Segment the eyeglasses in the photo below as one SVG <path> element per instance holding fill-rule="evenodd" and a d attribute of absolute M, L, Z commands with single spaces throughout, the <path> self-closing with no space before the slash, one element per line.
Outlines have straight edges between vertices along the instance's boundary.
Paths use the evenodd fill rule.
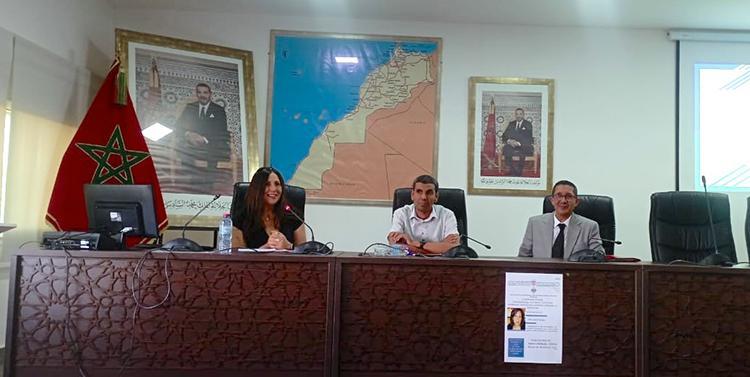
<path fill-rule="evenodd" d="M 577 198 L 577 196 L 572 194 L 562 194 L 558 193 L 553 196 L 556 200 L 561 200 L 565 199 L 565 200 L 569 201 L 573 200 Z"/>

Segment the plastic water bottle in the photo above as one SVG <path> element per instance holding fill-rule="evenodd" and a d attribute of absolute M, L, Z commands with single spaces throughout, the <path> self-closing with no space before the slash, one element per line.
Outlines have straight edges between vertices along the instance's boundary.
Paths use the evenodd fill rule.
<path fill-rule="evenodd" d="M 387 244 L 376 244 L 372 253 L 373 256 L 389 256 L 393 257 L 398 256 L 404 256 L 408 255 L 408 246 L 401 244 L 385 245 Z"/>
<path fill-rule="evenodd" d="M 232 236 L 232 229 L 233 225 L 230 213 L 225 213 L 222 218 L 220 222 L 218 231 L 217 252 L 224 254 L 231 254 Z"/>
<path fill-rule="evenodd" d="M 406 245 L 402 244 L 392 244 L 390 248 L 390 256 L 407 256 L 408 254 L 408 248 Z"/>

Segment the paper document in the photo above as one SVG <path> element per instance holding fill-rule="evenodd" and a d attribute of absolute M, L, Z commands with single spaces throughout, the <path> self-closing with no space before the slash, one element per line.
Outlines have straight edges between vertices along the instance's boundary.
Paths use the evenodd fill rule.
<path fill-rule="evenodd" d="M 562 364 L 562 334 L 563 274 L 514 273 L 506 273 L 504 327 L 504 362 L 527 363 Z"/>
<path fill-rule="evenodd" d="M 262 248 L 237 248 L 238 252 L 259 253 L 263 253 L 282 252 L 287 252 L 290 250 L 282 249 Z"/>

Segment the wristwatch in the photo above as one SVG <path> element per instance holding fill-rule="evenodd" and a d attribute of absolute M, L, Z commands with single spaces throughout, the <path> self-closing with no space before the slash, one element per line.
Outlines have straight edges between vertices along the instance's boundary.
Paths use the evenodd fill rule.
<path fill-rule="evenodd" d="M 424 250 L 424 245 L 425 247 L 426 241 L 424 240 L 420 240 L 420 243 L 418 248 L 422 250 Z"/>

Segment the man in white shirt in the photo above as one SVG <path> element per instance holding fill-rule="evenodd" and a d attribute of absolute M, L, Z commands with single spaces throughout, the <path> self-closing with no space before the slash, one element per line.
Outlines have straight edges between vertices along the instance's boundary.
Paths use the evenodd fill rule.
<path fill-rule="evenodd" d="M 398 209 L 393 213 L 392 226 L 387 237 L 389 244 L 405 244 L 414 252 L 426 254 L 442 254 L 460 243 L 460 238 L 457 228 L 457 222 L 454 213 L 449 209 L 435 203 L 438 198 L 438 183 L 432 176 L 423 175 L 416 178 L 413 182 L 411 196 L 413 204 L 406 205 Z"/>
<path fill-rule="evenodd" d="M 566 259 L 574 252 L 587 249 L 599 250 L 604 255 L 598 224 L 594 221 L 579 215 L 573 212 L 579 202 L 577 195 L 577 188 L 571 181 L 561 180 L 554 185 L 551 200 L 555 210 L 554 212 L 536 216 L 529 218 L 527 228 L 517 256 Z"/>

